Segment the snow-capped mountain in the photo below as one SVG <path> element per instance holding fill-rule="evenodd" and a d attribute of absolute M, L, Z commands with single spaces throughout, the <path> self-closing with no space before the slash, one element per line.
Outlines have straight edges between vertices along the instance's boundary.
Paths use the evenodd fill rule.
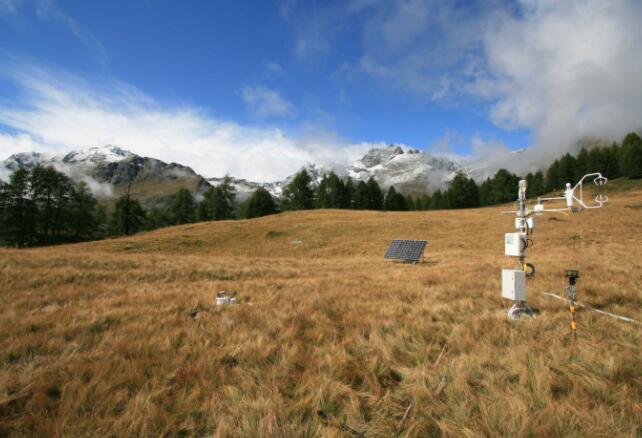
<path fill-rule="evenodd" d="M 474 172 L 456 161 L 447 158 L 424 153 L 419 150 L 396 145 L 389 145 L 388 147 L 372 149 L 361 158 L 353 162 L 346 170 L 346 175 L 356 180 L 366 180 L 372 177 L 384 188 L 394 185 L 396 189 L 406 193 L 423 193 L 445 188 L 450 180 L 459 172 L 463 172 L 471 176 Z"/>
<path fill-rule="evenodd" d="M 242 202 L 250 197 L 253 191 L 260 187 L 264 188 L 273 196 L 277 198 L 281 197 L 284 187 L 288 185 L 294 178 L 294 173 L 283 180 L 270 182 L 257 182 L 231 177 L 231 182 L 236 191 L 236 199 L 240 202 Z M 309 174 L 313 185 L 317 185 L 322 179 L 324 174 L 330 171 L 320 165 L 312 164 L 308 164 L 303 167 Z M 215 187 L 223 181 L 224 177 L 207 178 L 207 182 Z"/>
<path fill-rule="evenodd" d="M 62 164 L 75 165 L 79 167 L 84 167 L 88 169 L 104 164 L 118 162 L 128 158 L 135 157 L 135 154 L 112 145 L 107 145 L 102 147 L 92 147 L 78 151 L 74 151 L 64 154 L 53 154 L 34 152 L 19 153 L 12 155 L 1 163 L 7 168 L 13 170 L 19 167 L 31 168 L 37 165 L 57 165 Z"/>
<path fill-rule="evenodd" d="M 463 172 L 470 176 L 477 176 L 479 172 L 452 159 L 423 153 L 419 150 L 396 145 L 392 145 L 382 148 L 374 148 L 367 152 L 364 156 L 350 164 L 330 169 L 320 165 L 310 164 L 303 167 L 309 174 L 314 185 L 318 184 L 326 173 L 331 170 L 343 178 L 351 177 L 355 182 L 366 181 L 372 176 L 385 190 L 392 185 L 397 189 L 405 193 L 416 194 L 430 192 L 446 188 L 450 180 L 459 172 Z M 237 198 L 241 201 L 247 199 L 256 188 L 263 187 L 276 197 L 281 197 L 284 187 L 294 179 L 294 174 L 281 181 L 259 183 L 242 179 L 230 178 L 237 192 Z M 209 178 L 208 182 L 214 186 L 219 184 L 224 178 Z"/>
<path fill-rule="evenodd" d="M 52 165 L 76 180 L 84 181 L 98 198 L 109 199 L 124 193 L 130 184 L 132 193 L 148 207 L 162 204 L 181 187 L 187 187 L 198 200 L 206 190 L 222 181 L 222 177 L 205 179 L 190 168 L 176 163 L 167 163 L 153 158 L 143 157 L 117 146 L 109 145 L 100 147 L 92 147 L 63 154 L 49 154 L 33 152 L 15 154 L 0 163 L 0 179 L 7 179 L 11 172 L 20 167 L 31 168 L 37 165 Z M 385 190 L 393 184 L 398 191 L 416 194 L 430 192 L 445 188 L 457 172 L 463 172 L 474 177 L 479 177 L 481 170 L 475 170 L 453 159 L 442 156 L 436 156 L 403 146 L 391 145 L 386 147 L 372 149 L 359 159 L 343 166 L 336 166 L 332 169 L 313 163 L 304 166 L 314 184 L 318 184 L 326 173 L 332 170 L 343 178 L 349 177 L 356 181 L 366 181 L 372 176 Z M 263 187 L 276 197 L 281 197 L 284 187 L 294 179 L 294 174 L 280 181 L 258 182 L 231 177 L 238 202 L 243 202 L 259 187 Z"/>
<path fill-rule="evenodd" d="M 38 165 L 50 165 L 74 179 L 85 182 L 98 198 L 106 199 L 122 194 L 132 183 L 132 194 L 142 201 L 147 207 L 159 204 L 181 187 L 186 187 L 198 197 L 211 186 L 190 168 L 176 163 L 167 163 L 153 158 L 143 157 L 113 145 L 99 146 L 62 154 L 51 154 L 31 152 L 15 154 L 0 163 L 0 178 L 5 177 L 19 167 L 32 168 Z"/>

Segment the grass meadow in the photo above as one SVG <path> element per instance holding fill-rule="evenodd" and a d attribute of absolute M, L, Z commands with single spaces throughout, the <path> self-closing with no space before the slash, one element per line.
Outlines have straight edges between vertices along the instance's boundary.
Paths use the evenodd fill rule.
<path fill-rule="evenodd" d="M 510 303 L 501 298 L 500 269 L 514 267 L 516 261 L 503 255 L 503 233 L 513 231 L 513 217 L 500 215 L 501 208 L 403 213 L 326 210 L 292 212 L 251 220 L 202 223 L 163 229 L 126 238 L 27 250 L 0 249 L 0 436 L 87 436 L 342 437 L 515 436 L 636 437 L 642 435 L 642 327 L 582 309 L 578 313 L 578 340 L 572 343 L 568 306 L 542 293 L 563 293 L 564 269 L 579 268 L 578 301 L 642 321 L 642 189 L 611 192 L 607 207 L 574 215 L 548 214 L 537 219 L 529 260 L 538 272 L 528 283 L 529 303 L 539 311 L 537 318 L 509 322 L 505 315 Z M 393 238 L 428 239 L 424 263 L 413 265 L 383 261 L 383 254 Z M 238 290 L 239 305 L 214 306 L 218 290 Z"/>

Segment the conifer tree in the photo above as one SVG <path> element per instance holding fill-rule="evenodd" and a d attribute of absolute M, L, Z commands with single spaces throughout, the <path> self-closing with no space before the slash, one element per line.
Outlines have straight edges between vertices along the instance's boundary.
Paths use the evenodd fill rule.
<path fill-rule="evenodd" d="M 560 171 L 562 180 L 560 188 L 565 187 L 566 183 L 570 183 L 574 186 L 576 172 L 577 162 L 576 158 L 569 153 L 565 153 L 560 160 Z"/>
<path fill-rule="evenodd" d="M 551 192 L 561 188 L 564 186 L 563 180 L 564 180 L 560 167 L 560 163 L 559 160 L 555 160 L 549 167 L 546 174 L 545 183 L 545 192 Z"/>
<path fill-rule="evenodd" d="M 203 200 L 199 203 L 196 216 L 199 221 L 220 220 L 228 220 L 234 218 L 234 203 L 236 198 L 236 194 L 230 177 L 226 175 L 221 183 L 207 190 L 203 196 Z"/>
<path fill-rule="evenodd" d="M 353 208 L 363 210 L 369 208 L 369 191 L 367 183 L 363 181 L 359 181 L 355 190 L 353 198 Z"/>
<path fill-rule="evenodd" d="M 299 210 L 312 209 L 314 206 L 314 195 L 311 186 L 311 179 L 308 173 L 305 169 L 303 169 L 296 174 L 294 178 L 283 190 L 282 207 L 285 210 Z"/>
<path fill-rule="evenodd" d="M 615 141 L 609 149 L 605 151 L 605 161 L 604 176 L 610 179 L 616 178 L 622 176 L 621 172 L 620 161 L 621 149 Z"/>
<path fill-rule="evenodd" d="M 368 194 L 368 209 L 373 210 L 383 210 L 383 205 L 384 197 L 379 185 L 374 179 L 373 177 L 370 177 L 367 182 Z"/>
<path fill-rule="evenodd" d="M 354 202 L 355 187 L 352 179 L 348 176 L 344 184 L 344 193 L 343 202 L 341 208 L 347 209 L 349 208 L 353 208 Z"/>
<path fill-rule="evenodd" d="M 96 214 L 97 202 L 84 183 L 74 184 L 70 178 L 53 168 L 37 166 L 32 171 L 22 168 L 18 169 L 11 175 L 9 183 L 0 183 L 0 240 L 7 244 L 21 247 L 42 244 L 49 244 L 64 241 L 86 239 L 94 237 L 99 218 Z"/>
<path fill-rule="evenodd" d="M 531 198 L 535 197 L 540 196 L 545 193 L 544 188 L 544 178 L 542 173 L 543 172 L 539 171 L 534 174 L 530 173 L 526 175 L 527 187 L 527 197 Z"/>
<path fill-rule="evenodd" d="M 22 168 L 18 168 L 10 177 L 9 183 L 4 183 L 0 184 L 0 225 L 0 239 L 6 244 L 20 248 L 32 243 L 34 239 L 34 229 L 35 215 L 33 201 L 30 195 L 31 190 L 30 179 L 30 172 Z"/>
<path fill-rule="evenodd" d="M 395 186 L 390 186 L 386 195 L 384 203 L 384 209 L 388 211 L 402 211 L 407 210 L 406 200 L 404 196 L 396 191 Z"/>
<path fill-rule="evenodd" d="M 215 187 L 211 196 L 211 208 L 212 220 L 228 220 L 234 218 L 234 205 L 232 202 L 231 193 L 226 186 L 218 185 L 220 186 Z"/>
<path fill-rule="evenodd" d="M 603 171 L 602 167 L 603 163 L 603 157 L 601 151 L 599 147 L 593 148 L 593 151 L 597 152 L 599 164 L 595 167 L 591 166 L 589 151 L 583 146 L 576 158 L 575 165 L 575 170 L 573 179 L 571 182 L 573 183 L 580 180 L 584 175 L 590 172 L 599 172 Z"/>
<path fill-rule="evenodd" d="M 461 173 L 458 173 L 451 182 L 448 190 L 447 191 L 447 196 L 449 199 L 449 208 L 467 208 L 478 207 L 480 203 L 478 187 L 472 178 L 467 178 L 465 174 Z"/>
<path fill-rule="evenodd" d="M 479 187 L 480 205 L 484 206 L 492 204 L 491 193 L 491 181 L 488 177 Z"/>
<path fill-rule="evenodd" d="M 488 204 L 498 204 L 513 201 L 516 197 L 516 188 L 518 184 L 519 178 L 505 169 L 499 169 L 490 181 L 489 193 L 486 195 Z"/>
<path fill-rule="evenodd" d="M 37 235 L 39 240 L 46 244 L 51 242 L 60 236 L 67 212 L 66 207 L 68 206 L 71 195 L 72 187 L 71 181 L 63 174 L 59 172 L 51 166 L 45 167 L 37 166 L 32 169 L 30 177 L 31 192 L 31 196 L 36 213 L 35 222 Z"/>
<path fill-rule="evenodd" d="M 99 227 L 101 218 L 100 214 L 96 214 L 97 205 L 97 201 L 89 191 L 85 183 L 81 183 L 76 186 L 71 195 L 70 210 L 70 224 L 71 232 L 75 239 L 82 239 L 95 237 L 97 228 Z"/>
<path fill-rule="evenodd" d="M 94 231 L 91 237 L 97 238 L 101 238 L 109 234 L 109 216 L 106 209 L 103 205 L 97 204 L 95 208 L 93 213 Z"/>
<path fill-rule="evenodd" d="M 245 217 L 249 219 L 268 215 L 276 213 L 276 204 L 272 196 L 265 188 L 259 187 L 253 193 L 249 199 L 245 207 Z"/>
<path fill-rule="evenodd" d="M 172 213 L 171 209 L 158 207 L 154 207 L 146 211 L 146 217 L 144 229 L 147 230 L 152 230 L 172 225 L 176 224 L 175 223 L 172 217 Z"/>
<path fill-rule="evenodd" d="M 117 202 L 111 220 L 111 229 L 113 234 L 120 235 L 130 235 L 142 230 L 146 221 L 146 214 L 139 201 L 132 199 L 127 195 L 120 197 Z"/>
<path fill-rule="evenodd" d="M 328 184 L 330 203 L 330 208 L 343 208 L 343 206 L 347 204 L 346 199 L 346 190 L 344 182 L 333 172 L 330 172 L 328 176 Z"/>
<path fill-rule="evenodd" d="M 318 185 L 316 191 L 315 198 L 315 202 L 316 208 L 331 208 L 330 193 L 329 194 L 330 188 L 329 190 L 328 176 L 324 175 Z"/>
<path fill-rule="evenodd" d="M 432 194 L 431 199 L 430 206 L 430 210 L 438 210 L 443 208 L 443 198 L 442 191 L 438 190 Z"/>
<path fill-rule="evenodd" d="M 196 212 L 197 206 L 193 196 L 189 190 L 185 188 L 180 188 L 175 195 L 169 210 L 170 212 L 170 219 L 172 224 L 177 225 L 191 223 L 195 222 L 196 218 Z"/>
<path fill-rule="evenodd" d="M 622 141 L 621 151 L 620 168 L 623 176 L 631 178 L 642 178 L 642 140 L 638 134 L 634 133 L 629 133 Z"/>
<path fill-rule="evenodd" d="M 430 206 L 430 202 L 431 198 L 429 194 L 423 194 L 415 199 L 415 209 L 418 210 L 428 210 Z"/>
<path fill-rule="evenodd" d="M 418 204 L 412 196 L 413 195 L 408 194 L 405 198 L 406 204 L 406 210 L 411 211 L 417 210 L 422 208 L 417 208 L 417 204 Z"/>

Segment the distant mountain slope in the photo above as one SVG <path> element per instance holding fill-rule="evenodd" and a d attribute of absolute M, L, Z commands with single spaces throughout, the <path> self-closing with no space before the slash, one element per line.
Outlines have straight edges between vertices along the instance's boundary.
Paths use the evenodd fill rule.
<path fill-rule="evenodd" d="M 0 163 L 0 167 L 6 169 L 0 175 L 8 173 L 20 167 L 31 168 L 37 165 L 51 165 L 73 178 L 86 183 L 98 198 L 109 199 L 125 193 L 130 182 L 132 195 L 138 199 L 147 207 L 162 204 L 181 187 L 187 188 L 198 197 L 211 186 L 190 168 L 176 163 L 168 163 L 152 158 L 140 156 L 116 146 L 109 145 L 101 147 L 92 147 L 84 150 L 74 151 L 64 154 L 23 153 L 15 154 Z"/>
<path fill-rule="evenodd" d="M 33 152 L 15 154 L 0 163 L 0 178 L 7 178 L 10 173 L 19 167 L 32 168 L 37 165 L 52 165 L 76 180 L 84 181 L 99 199 L 108 200 L 125 193 L 131 182 L 133 195 L 147 207 L 163 205 L 180 187 L 188 188 L 198 200 L 207 189 L 220 183 L 223 177 L 204 178 L 189 167 L 175 163 L 169 163 L 149 157 L 143 157 L 117 146 L 108 145 L 60 154 L 49 154 Z M 444 189 L 457 172 L 463 172 L 473 177 L 481 175 L 480 171 L 472 170 L 455 160 L 442 156 L 436 156 L 403 146 L 391 145 L 381 148 L 373 148 L 360 159 L 332 168 L 342 178 L 350 177 L 356 181 L 366 181 L 372 176 L 385 190 L 392 185 L 403 193 L 419 194 Z M 237 202 L 245 201 L 257 187 L 263 187 L 276 197 L 280 197 L 285 186 L 293 179 L 294 174 L 280 181 L 256 182 L 232 177 L 232 182 L 237 191 Z M 315 185 L 332 169 L 313 163 L 304 166 Z"/>
<path fill-rule="evenodd" d="M 315 164 L 309 164 L 303 167 L 308 173 L 315 184 L 319 182 L 325 173 L 333 171 L 342 178 L 351 177 L 355 182 L 366 181 L 372 176 L 385 190 L 392 185 L 397 189 L 405 193 L 420 194 L 446 188 L 449 182 L 457 172 L 463 172 L 471 176 L 479 176 L 480 172 L 465 166 L 454 160 L 444 157 L 424 153 L 419 150 L 396 145 L 391 145 L 383 148 L 373 148 L 362 157 L 347 165 L 341 166 L 336 166 L 332 169 Z M 232 178 L 233 185 L 237 190 L 239 201 L 245 200 L 257 187 L 262 187 L 268 190 L 273 196 L 280 197 L 285 186 L 293 179 L 294 174 L 280 181 L 259 183 L 242 179 Z M 208 178 L 208 180 L 213 186 L 219 184 L 223 178 Z"/>
<path fill-rule="evenodd" d="M 253 191 L 260 187 L 264 188 L 276 198 L 280 198 L 283 192 L 284 187 L 288 185 L 294 178 L 294 173 L 283 180 L 271 182 L 257 182 L 231 177 L 232 184 L 236 190 L 237 195 L 237 199 L 240 203 L 249 198 Z M 314 164 L 309 164 L 303 167 L 309 174 L 314 185 L 318 184 L 322 179 L 324 174 L 331 171 L 322 166 Z M 214 186 L 219 185 L 223 180 L 222 176 L 221 177 L 208 178 L 207 182 Z"/>
<path fill-rule="evenodd" d="M 425 153 L 418 150 L 395 145 L 391 145 L 385 148 L 372 149 L 360 159 L 353 162 L 346 170 L 346 174 L 356 180 L 366 180 L 372 176 L 382 187 L 386 188 L 392 185 L 397 189 L 406 193 L 424 193 L 446 188 L 449 181 L 459 172 L 471 174 L 470 170 L 454 160 Z"/>

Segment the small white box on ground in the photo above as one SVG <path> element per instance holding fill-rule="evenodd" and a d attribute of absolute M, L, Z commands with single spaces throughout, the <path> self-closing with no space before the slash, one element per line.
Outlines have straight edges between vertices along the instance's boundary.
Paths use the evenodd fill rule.
<path fill-rule="evenodd" d="M 526 233 L 505 233 L 505 255 L 512 256 L 524 256 L 526 248 Z"/>
<path fill-rule="evenodd" d="M 515 301 L 526 301 L 526 285 L 525 272 L 521 270 L 503 269 L 502 272 L 502 297 L 508 299 Z"/>

